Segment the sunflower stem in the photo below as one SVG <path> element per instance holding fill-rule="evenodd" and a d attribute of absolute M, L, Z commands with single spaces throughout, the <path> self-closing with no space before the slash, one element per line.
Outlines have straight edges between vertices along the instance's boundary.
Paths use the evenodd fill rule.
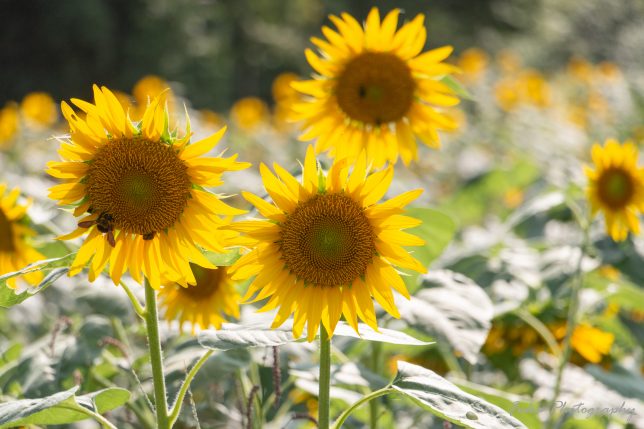
<path fill-rule="evenodd" d="M 319 403 L 318 424 L 318 429 L 329 429 L 330 421 L 330 381 L 331 347 L 331 341 L 327 332 L 324 326 L 320 323 L 320 356 L 319 387 L 319 392 L 318 399 Z"/>
<path fill-rule="evenodd" d="M 157 425 L 157 429 L 168 429 L 171 427 L 169 422 L 165 382 L 163 370 L 162 351 L 160 342 L 157 310 L 156 293 L 149 283 L 146 278 L 145 283 L 145 299 L 146 303 L 145 316 L 150 358 L 152 369 L 153 381 L 155 397 L 155 408 Z"/>
<path fill-rule="evenodd" d="M 547 424 L 547 427 L 555 427 L 556 418 L 555 413 L 555 404 L 559 395 L 560 395 L 564 369 L 572 354 L 572 338 L 574 330 L 576 326 L 580 292 L 583 286 L 583 260 L 589 245 L 589 222 L 583 222 L 578 218 L 583 234 L 583 239 L 580 249 L 580 253 L 576 268 L 574 280 L 571 286 L 571 293 L 567 319 L 566 331 L 557 369 L 555 383 L 552 398 L 550 402 L 550 412 Z"/>
<path fill-rule="evenodd" d="M 371 401 L 376 398 L 395 392 L 395 390 L 389 385 L 383 388 L 366 395 L 359 400 L 344 411 L 338 418 L 334 424 L 332 429 L 341 429 L 343 422 L 349 417 L 351 413 L 365 403 Z"/>

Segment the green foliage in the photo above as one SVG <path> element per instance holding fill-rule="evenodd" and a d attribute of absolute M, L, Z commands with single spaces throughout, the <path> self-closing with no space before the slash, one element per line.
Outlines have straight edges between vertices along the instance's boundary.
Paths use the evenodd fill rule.
<path fill-rule="evenodd" d="M 483 429 L 496 428 L 500 429 L 519 428 L 526 428 L 526 426 L 504 410 L 475 396 L 463 391 L 450 382 L 431 371 L 419 366 L 400 361 L 398 361 L 398 372 L 393 382 L 392 387 L 403 395 L 409 398 L 419 406 L 441 418 L 466 428 L 477 429 Z"/>
<path fill-rule="evenodd" d="M 26 399 L 7 402 L 0 405 L 0 427 L 6 428 L 24 425 L 44 425 L 66 424 L 91 418 L 94 413 L 101 414 L 119 407 L 126 403 L 130 399 L 130 394 L 126 389 L 114 388 L 105 389 L 80 396 L 74 396 L 80 387 L 76 386 L 66 391 L 57 393 L 48 397 L 36 399 Z"/>
<path fill-rule="evenodd" d="M 23 269 L 0 276 L 0 307 L 10 307 L 22 302 L 35 294 L 42 292 L 62 276 L 68 272 L 68 267 L 74 259 L 75 254 L 70 254 L 65 256 L 37 262 L 29 265 Z M 7 280 L 11 278 L 22 276 L 34 272 L 44 272 L 46 274 L 42 281 L 36 286 L 18 294 L 11 288 L 7 286 Z"/>

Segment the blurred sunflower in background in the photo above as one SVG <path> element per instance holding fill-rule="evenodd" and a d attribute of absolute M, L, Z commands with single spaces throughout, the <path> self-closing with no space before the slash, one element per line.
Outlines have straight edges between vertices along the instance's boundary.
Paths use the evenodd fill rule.
<path fill-rule="evenodd" d="M 19 119 L 19 113 L 17 105 L 12 102 L 8 102 L 0 111 L 0 148 L 8 145 L 14 138 L 18 132 L 20 124 Z"/>
<path fill-rule="evenodd" d="M 231 268 L 233 281 L 256 276 L 244 298 L 253 302 L 270 298 L 260 312 L 280 307 L 272 327 L 280 326 L 294 312 L 293 334 L 299 339 L 307 322 L 309 342 L 313 340 L 321 323 L 331 336 L 342 314 L 357 332 L 359 318 L 376 330 L 377 324 L 372 297 L 392 316 L 399 317 L 391 288 L 409 299 L 409 294 L 395 266 L 425 273 L 425 267 L 402 246 L 423 246 L 424 240 L 401 230 L 419 225 L 422 221 L 403 215 L 404 207 L 419 196 L 423 190 L 410 191 L 379 204 L 393 178 L 393 166 L 369 175 L 365 153 L 359 157 L 350 175 L 347 160 L 335 161 L 325 176 L 317 165 L 313 148 L 309 146 L 306 154 L 302 184 L 283 168 L 275 164 L 276 177 L 262 162 L 260 170 L 264 185 L 274 205 L 248 192 L 241 193 L 266 219 L 235 222 L 229 228 L 246 234 L 248 239 L 255 242 L 251 251 L 236 261 Z"/>
<path fill-rule="evenodd" d="M 622 144 L 613 139 L 608 139 L 603 147 L 596 143 L 592 148 L 592 159 L 595 169 L 585 166 L 585 173 L 589 181 L 587 196 L 590 202 L 593 215 L 600 210 L 604 212 L 607 233 L 616 241 L 626 240 L 629 231 L 639 235 L 640 230 L 639 215 L 644 208 L 644 169 L 637 166 L 638 156 L 638 151 L 635 145 L 629 142 Z"/>
<path fill-rule="evenodd" d="M 323 26 L 322 31 L 327 40 L 314 37 L 310 40 L 319 48 L 320 56 L 308 48 L 305 53 L 309 63 L 316 73 L 314 79 L 291 83 L 297 90 L 309 97 L 307 101 L 294 105 L 294 118 L 302 121 L 302 126 L 306 131 L 299 139 L 304 140 L 316 139 L 316 152 L 328 151 L 332 157 L 354 161 L 364 149 L 370 162 L 377 168 L 388 162 L 395 163 L 400 156 L 406 165 L 417 158 L 416 137 L 435 149 L 440 145 L 438 130 L 450 130 L 456 127 L 455 122 L 442 112 L 441 108 L 457 105 L 459 101 L 451 88 L 440 79 L 459 69 L 443 62 L 452 52 L 452 47 L 447 46 L 421 53 L 426 43 L 426 30 L 424 26 L 424 15 L 420 14 L 396 31 L 400 10 L 394 9 L 381 21 L 378 9 L 373 7 L 363 27 L 349 13 L 329 17 L 338 30 Z"/>
<path fill-rule="evenodd" d="M 239 308 L 240 296 L 236 290 L 226 266 L 219 266 L 214 269 L 200 267 L 195 264 L 190 264 L 192 270 L 197 283 L 193 286 L 184 287 L 176 282 L 165 286 L 158 292 L 160 308 L 164 309 L 165 317 L 168 321 L 179 320 L 181 330 L 186 322 L 190 323 L 192 334 L 198 328 L 204 329 L 210 327 L 220 328 L 226 317 L 239 318 Z"/>
<path fill-rule="evenodd" d="M 198 142 L 190 144 L 190 129 L 180 138 L 168 129 L 168 112 L 164 105 L 164 93 L 154 98 L 148 106 L 140 123 L 136 124 L 129 120 L 117 99 L 109 89 L 94 85 L 94 104 L 73 98 L 71 102 L 87 115 L 82 120 L 66 102 L 61 103 L 63 114 L 69 123 L 71 134 L 70 138 L 62 142 L 59 152 L 63 162 L 48 162 L 48 173 L 65 182 L 50 188 L 50 198 L 58 200 L 58 205 L 74 205 L 74 215 L 81 218 L 75 231 L 58 239 L 65 240 L 87 235 L 68 273 L 74 276 L 90 263 L 89 277 L 92 282 L 108 263 L 112 280 L 117 285 L 126 270 L 140 284 L 144 275 L 156 290 L 160 287 L 163 278 L 185 285 L 197 283 L 189 262 L 213 269 L 217 268 L 203 256 L 201 248 L 224 254 L 223 237 L 205 232 L 216 230 L 225 223 L 218 215 L 230 216 L 245 212 L 226 205 L 218 196 L 206 191 L 202 187 L 219 186 L 223 172 L 247 168 L 249 164 L 236 161 L 236 155 L 228 158 L 203 156 L 215 147 L 225 132 L 225 128 Z"/>
<path fill-rule="evenodd" d="M 52 97 L 48 94 L 44 92 L 33 92 L 26 95 L 23 99 L 20 105 L 21 112 L 25 119 L 25 122 L 30 125 L 40 127 L 48 127 L 54 124 L 58 117 L 56 105 Z"/>
<path fill-rule="evenodd" d="M 0 275 L 19 270 L 32 263 L 46 258 L 27 243 L 27 238 L 36 234 L 33 230 L 24 224 L 28 204 L 22 205 L 17 202 L 21 192 L 16 188 L 7 193 L 7 184 L 0 184 Z M 24 276 L 25 280 L 32 285 L 41 281 L 43 276 L 42 272 L 38 271 L 29 273 Z M 16 288 L 16 278 L 7 279 L 7 285 L 12 288 Z"/>

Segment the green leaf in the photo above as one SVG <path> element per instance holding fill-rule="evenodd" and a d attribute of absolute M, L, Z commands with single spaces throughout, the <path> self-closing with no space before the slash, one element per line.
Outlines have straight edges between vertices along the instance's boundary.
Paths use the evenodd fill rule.
<path fill-rule="evenodd" d="M 470 100 L 474 100 L 473 96 L 463 85 L 451 76 L 444 76 L 440 81 L 449 87 L 449 88 L 453 90 L 455 94 L 459 96 L 460 98 Z"/>
<path fill-rule="evenodd" d="M 5 427 L 18 426 L 21 422 L 30 417 L 36 417 L 41 414 L 46 415 L 50 414 L 48 411 L 53 407 L 72 397 L 80 386 L 76 386 L 66 391 L 57 393 L 44 398 L 32 399 L 26 399 L 7 402 L 0 404 L 0 427 Z"/>
<path fill-rule="evenodd" d="M 453 238 L 456 229 L 456 225 L 451 217 L 440 211 L 429 208 L 413 207 L 405 210 L 405 215 L 421 220 L 423 224 L 405 231 L 420 237 L 426 242 L 424 246 L 410 247 L 413 252 L 413 256 L 417 259 L 426 267 L 440 255 Z"/>
<path fill-rule="evenodd" d="M 81 405 L 94 411 L 101 414 L 119 407 L 126 403 L 130 398 L 130 393 L 127 389 L 115 388 L 108 388 L 104 389 L 84 395 L 75 397 L 76 401 Z"/>
<path fill-rule="evenodd" d="M 455 382 L 463 391 L 472 394 L 500 407 L 522 422 L 530 429 L 542 429 L 543 425 L 539 417 L 539 403 L 531 399 L 520 396 L 481 385 L 479 385 L 463 380 L 459 380 Z"/>
<path fill-rule="evenodd" d="M 595 365 L 589 365 L 583 368 L 596 379 L 611 389 L 616 391 L 623 396 L 629 398 L 635 398 L 644 401 L 644 378 L 639 374 L 627 370 L 618 366 L 609 373 L 599 366 Z"/>
<path fill-rule="evenodd" d="M 398 372 L 393 382 L 392 387 L 403 395 L 409 398 L 424 409 L 443 419 L 470 429 L 487 429 L 522 428 L 527 429 L 525 425 L 502 409 L 484 400 L 463 391 L 453 384 L 430 370 L 406 362 L 398 361 Z"/>
<path fill-rule="evenodd" d="M 0 405 L 0 428 L 6 428 L 24 425 L 49 425 L 66 424 L 91 418 L 87 413 L 83 412 L 83 407 L 95 413 L 101 414 L 116 408 L 126 403 L 130 399 L 130 394 L 127 390 L 119 388 L 110 388 L 76 397 L 74 395 L 80 386 L 76 386 L 68 390 L 43 398 L 11 401 Z"/>
<path fill-rule="evenodd" d="M 258 322 L 245 325 L 225 324 L 218 330 L 203 330 L 198 335 L 198 342 L 207 349 L 230 350 L 251 347 L 263 347 L 276 346 L 295 341 L 303 341 L 305 337 L 298 339 L 292 335 L 292 321 L 288 321 L 276 329 L 270 329 L 270 322 Z M 362 339 L 372 341 L 383 342 L 401 345 L 428 345 L 433 343 L 421 341 L 401 332 L 382 328 L 377 332 L 366 325 L 359 324 L 360 336 L 346 322 L 340 321 L 335 330 L 334 336 L 342 336 Z"/>
<path fill-rule="evenodd" d="M 30 264 L 20 270 L 14 272 L 3 274 L 0 278 L 0 307 L 7 308 L 19 304 L 30 297 L 43 291 L 52 284 L 59 278 L 68 272 L 68 267 L 75 257 L 75 253 L 58 258 L 48 259 Z M 18 293 L 7 285 L 7 280 L 30 273 L 40 271 L 49 272 L 38 285 L 30 288 L 21 293 Z"/>
<path fill-rule="evenodd" d="M 396 304 L 403 320 L 407 321 L 413 328 L 433 337 L 442 339 L 462 355 L 464 359 L 473 364 L 477 362 L 479 350 L 486 340 L 494 313 L 493 303 L 483 289 L 466 276 L 447 270 L 435 270 L 430 272 L 422 277 L 421 289 L 409 300 L 396 298 Z"/>

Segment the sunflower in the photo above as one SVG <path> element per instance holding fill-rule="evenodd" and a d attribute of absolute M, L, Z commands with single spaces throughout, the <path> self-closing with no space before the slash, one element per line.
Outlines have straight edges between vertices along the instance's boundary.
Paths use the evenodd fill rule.
<path fill-rule="evenodd" d="M 165 309 L 165 318 L 169 321 L 179 319 L 181 329 L 186 321 L 192 325 L 192 334 L 197 326 L 204 329 L 213 326 L 219 329 L 227 316 L 239 318 L 239 304 L 240 298 L 230 277 L 226 266 L 219 266 L 214 269 L 204 268 L 191 263 L 192 269 L 197 285 L 185 287 L 177 283 L 173 283 L 162 288 L 159 294 L 160 306 Z"/>
<path fill-rule="evenodd" d="M 391 316 L 400 317 L 393 299 L 392 287 L 404 296 L 410 297 L 394 266 L 424 272 L 425 268 L 402 247 L 424 245 L 424 240 L 401 230 L 419 225 L 421 221 L 402 215 L 403 207 L 419 196 L 422 190 L 411 191 L 379 204 L 393 177 L 393 166 L 367 176 L 366 154 L 360 155 L 349 178 L 349 166 L 346 160 L 336 161 L 325 176 L 317 167 L 313 148 L 309 146 L 305 160 L 302 185 L 280 165 L 275 165 L 276 176 L 262 163 L 260 169 L 264 185 L 274 204 L 246 192 L 242 194 L 267 219 L 236 222 L 229 227 L 244 234 L 255 243 L 251 251 L 240 258 L 231 268 L 233 281 L 256 276 L 243 300 L 270 298 L 260 312 L 280 307 L 272 327 L 278 327 L 294 312 L 293 334 L 299 338 L 303 332 L 304 322 L 308 322 L 308 340 L 312 341 L 321 322 L 331 336 L 342 314 L 357 332 L 358 318 L 377 330 L 372 296 Z"/>
<path fill-rule="evenodd" d="M 179 138 L 167 128 L 168 115 L 162 94 L 154 98 L 148 106 L 140 123 L 132 123 L 111 91 L 104 87 L 100 89 L 94 85 L 94 105 L 76 98 L 70 101 L 87 115 L 82 120 L 67 103 L 62 102 L 62 111 L 71 128 L 71 137 L 58 149 L 63 162 L 50 162 L 48 173 L 64 181 L 50 189 L 50 197 L 57 200 L 59 205 L 75 205 L 74 215 L 80 218 L 76 231 L 59 238 L 66 240 L 87 235 L 69 271 L 73 276 L 89 264 L 89 277 L 92 282 L 108 263 L 112 280 L 117 285 L 126 270 L 140 284 L 144 275 L 155 290 L 160 287 L 162 279 L 174 279 L 182 285 L 195 284 L 190 262 L 212 269 L 217 268 L 202 255 L 202 249 L 223 253 L 222 238 L 212 232 L 225 223 L 218 215 L 230 216 L 244 212 L 227 205 L 217 196 L 206 191 L 202 187 L 220 185 L 222 173 L 247 168 L 250 164 L 236 162 L 236 155 L 228 158 L 203 156 L 216 146 L 226 129 L 191 145 L 189 126 L 184 137 Z"/>
<path fill-rule="evenodd" d="M 330 16 L 338 31 L 325 26 L 321 29 L 327 40 L 312 37 L 311 42 L 319 48 L 320 57 L 308 48 L 305 53 L 308 61 L 317 74 L 313 80 L 294 82 L 292 87 L 309 96 L 308 100 L 295 106 L 295 118 L 301 120 L 306 131 L 300 138 L 304 140 L 316 139 L 316 152 L 329 151 L 332 157 L 354 161 L 362 150 L 366 150 L 368 160 L 377 168 L 388 162 L 395 163 L 399 155 L 406 165 L 417 158 L 416 136 L 430 147 L 437 148 L 440 144 L 437 130 L 453 130 L 457 124 L 438 109 L 459 103 L 452 89 L 440 81 L 442 77 L 456 71 L 456 67 L 442 62 L 452 51 L 452 47 L 447 46 L 421 53 L 425 45 L 426 35 L 424 15 L 420 14 L 396 31 L 400 10 L 394 9 L 381 22 L 378 9 L 373 7 L 363 28 L 350 14 L 344 13 L 340 17 Z"/>
<path fill-rule="evenodd" d="M 7 185 L 0 183 L 0 275 L 20 270 L 29 264 L 46 258 L 30 246 L 26 239 L 36 233 L 26 225 L 24 221 L 28 205 L 21 205 L 17 203 L 20 191 L 16 188 L 6 194 Z M 29 284 L 37 284 L 42 278 L 42 272 L 33 272 L 23 276 Z M 16 278 L 7 279 L 7 285 L 12 288 L 16 288 Z"/>
<path fill-rule="evenodd" d="M 638 215 L 644 208 L 644 169 L 637 166 L 638 151 L 634 144 L 627 142 L 621 145 L 615 139 L 608 139 L 603 147 L 598 144 L 593 145 L 591 154 L 595 169 L 585 166 L 585 173 L 589 180 L 587 192 L 593 214 L 600 210 L 604 211 L 607 233 L 616 241 L 626 240 L 629 230 L 638 235 L 640 228 Z"/>

